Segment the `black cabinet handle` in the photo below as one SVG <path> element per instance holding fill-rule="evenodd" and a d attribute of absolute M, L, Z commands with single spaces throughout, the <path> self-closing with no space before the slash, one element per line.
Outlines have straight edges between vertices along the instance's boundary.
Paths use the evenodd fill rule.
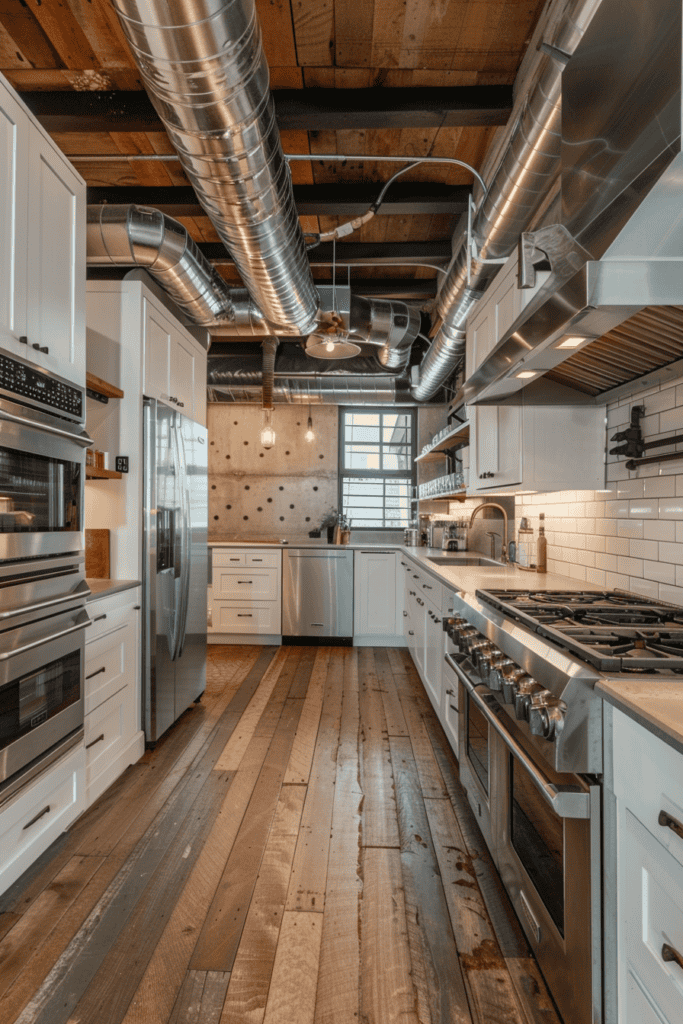
<path fill-rule="evenodd" d="M 454 695 L 454 690 L 452 689 L 448 689 L 445 691 L 447 695 L 452 696 Z"/>
<path fill-rule="evenodd" d="M 85 749 L 87 750 L 105 739 L 105 734 L 100 734 L 96 739 L 85 745 Z"/>
<path fill-rule="evenodd" d="M 422 584 L 423 589 L 433 589 L 433 587 L 429 585 L 425 584 Z"/>
<path fill-rule="evenodd" d="M 102 667 L 90 674 L 85 677 L 86 681 L 102 673 L 106 672 L 106 667 Z"/>
<path fill-rule="evenodd" d="M 253 614 L 239 613 L 238 613 L 237 617 L 253 617 Z"/>
<path fill-rule="evenodd" d="M 27 336 L 19 336 L 19 341 L 21 344 L 28 345 L 28 340 Z"/>
<path fill-rule="evenodd" d="M 141 606 L 139 605 L 137 605 L 133 607 L 133 610 L 141 610 Z"/>
<path fill-rule="evenodd" d="M 243 585 L 241 584 L 248 585 L 252 585 L 253 583 L 253 581 L 249 580 L 251 581 L 237 581 L 238 585 Z"/>
<path fill-rule="evenodd" d="M 410 630 L 409 631 L 409 635 L 412 636 L 414 635 L 414 631 Z"/>
<path fill-rule="evenodd" d="M 104 613 L 100 615 L 93 618 L 92 621 L 94 623 L 103 620 L 105 620 L 107 617 L 106 613 Z"/>
<path fill-rule="evenodd" d="M 662 958 L 664 962 L 674 962 L 683 970 L 683 956 L 673 947 L 665 942 L 662 947 Z"/>
<path fill-rule="evenodd" d="M 26 830 L 39 821 L 44 815 L 49 813 L 51 809 L 49 804 L 44 808 L 28 822 L 24 825 L 22 830 Z"/>
<path fill-rule="evenodd" d="M 658 822 L 660 826 L 671 828 L 670 829 L 683 840 L 683 824 L 663 810 L 659 812 Z"/>
<path fill-rule="evenodd" d="M 404 610 L 403 612 L 403 616 L 406 617 L 408 613 Z"/>

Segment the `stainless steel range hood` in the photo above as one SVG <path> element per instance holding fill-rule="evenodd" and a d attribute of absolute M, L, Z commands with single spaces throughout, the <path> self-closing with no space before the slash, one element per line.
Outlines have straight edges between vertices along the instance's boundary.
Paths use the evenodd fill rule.
<path fill-rule="evenodd" d="M 466 380 L 461 396 L 471 404 L 500 402 L 546 375 L 583 393 L 587 400 L 683 356 L 683 337 L 676 327 L 683 303 L 683 155 L 680 148 L 683 111 L 681 99 L 683 0 L 603 0 L 562 77 L 562 224 L 549 226 L 520 239 L 520 267 L 528 274 L 534 256 L 548 259 L 553 273 L 482 365 Z M 533 390 L 540 396 L 544 391 L 537 383 Z"/>

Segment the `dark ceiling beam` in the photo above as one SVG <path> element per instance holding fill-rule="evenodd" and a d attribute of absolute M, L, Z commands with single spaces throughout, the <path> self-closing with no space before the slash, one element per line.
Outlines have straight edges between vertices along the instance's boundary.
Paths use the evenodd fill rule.
<path fill-rule="evenodd" d="M 374 242 L 354 243 L 336 243 L 336 265 L 343 266 L 348 264 L 372 266 L 396 266 L 427 265 L 442 268 L 451 258 L 451 241 L 423 242 L 378 243 Z M 221 243 L 198 243 L 198 247 L 208 260 L 215 265 L 233 266 L 234 262 Z M 331 266 L 333 262 L 333 243 L 324 243 L 309 251 L 309 260 L 312 266 Z"/>
<path fill-rule="evenodd" d="M 498 126 L 507 123 L 512 107 L 512 86 L 462 86 L 438 88 L 403 88 L 278 90 L 274 92 L 277 121 L 281 130 L 301 130 L 312 131 L 483 126 Z M 161 122 L 146 93 L 142 91 L 70 91 L 66 92 L 24 92 L 20 96 L 49 133 L 108 132 L 132 133 L 163 130 Z"/>
<path fill-rule="evenodd" d="M 390 189 L 380 209 L 381 215 L 456 215 L 466 212 L 468 199 L 472 189 L 468 186 L 451 186 L 440 183 L 407 182 L 397 181 Z M 336 184 L 294 185 L 295 201 L 299 215 L 316 216 L 355 216 L 365 213 L 377 196 L 380 186 L 376 184 Z M 154 207 L 173 217 L 189 217 L 206 216 L 191 187 L 91 187 L 87 191 L 88 204 L 126 205 L 130 204 Z"/>

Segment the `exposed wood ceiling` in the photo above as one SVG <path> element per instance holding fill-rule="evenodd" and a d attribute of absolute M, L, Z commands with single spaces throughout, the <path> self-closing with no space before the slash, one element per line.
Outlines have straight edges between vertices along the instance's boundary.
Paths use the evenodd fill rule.
<path fill-rule="evenodd" d="M 285 152 L 458 157 L 481 169 L 488 149 L 510 114 L 511 88 L 545 3 L 539 0 L 256 0 Z M 0 70 L 33 107 L 65 154 L 112 158 L 77 162 L 78 169 L 92 189 L 91 200 L 159 205 L 176 215 L 211 255 L 222 254 L 217 234 L 196 203 L 177 161 L 130 160 L 126 157 L 172 153 L 171 144 L 143 94 L 140 79 L 114 13 L 107 0 L 0 0 Z M 365 262 L 352 271 L 352 280 L 386 279 L 408 293 L 413 279 L 417 294 L 436 279 L 435 263 L 444 264 L 455 219 L 462 211 L 472 177 L 466 170 L 446 165 L 423 165 L 403 176 L 379 215 L 337 249 L 337 256 Z M 345 220 L 375 197 L 374 184 L 386 180 L 396 167 L 370 160 L 337 163 L 313 160 L 291 164 L 304 230 L 325 230 Z M 322 246 L 315 252 L 314 275 L 319 280 L 329 277 L 329 255 Z M 229 280 L 239 279 L 229 260 L 220 259 L 221 272 Z"/>

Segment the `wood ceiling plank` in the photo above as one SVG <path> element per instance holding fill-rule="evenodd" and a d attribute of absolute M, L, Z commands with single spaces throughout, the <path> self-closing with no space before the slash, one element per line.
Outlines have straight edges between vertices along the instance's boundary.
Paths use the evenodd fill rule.
<path fill-rule="evenodd" d="M 292 16 L 292 10 L 290 0 L 256 0 L 256 12 L 260 22 L 264 48 L 269 67 L 294 67 L 297 63 L 297 59 Z"/>
<path fill-rule="evenodd" d="M 287 130 L 280 133 L 283 150 L 288 153 L 301 154 L 310 152 L 309 133 L 301 130 Z M 293 184 L 314 184 L 314 179 L 312 165 L 304 161 L 292 161 L 290 165 Z"/>
<path fill-rule="evenodd" d="M 360 68 L 372 66 L 373 50 L 373 30 L 374 4 L 373 0 L 364 0 L 360 3 L 355 0 L 335 0 L 334 17 L 335 66 L 340 67 Z"/>
<path fill-rule="evenodd" d="M 99 59 L 70 7 L 64 0 L 23 0 L 40 25 L 58 54 L 65 67 L 73 70 L 96 69 L 101 67 Z"/>
<path fill-rule="evenodd" d="M 297 66 L 287 67 L 270 66 L 270 81 L 271 89 L 276 91 L 280 89 L 299 89 L 303 88 L 303 72 L 301 68 Z"/>
<path fill-rule="evenodd" d="M 168 186 L 172 184 L 172 180 L 164 162 L 149 160 L 151 161 L 137 160 L 131 165 L 140 184 L 146 186 Z"/>
<path fill-rule="evenodd" d="M 115 151 L 128 155 L 154 154 L 156 151 L 147 133 L 141 132 L 122 132 L 120 133 L 109 133 L 110 139 Z"/>
<path fill-rule="evenodd" d="M 111 135 L 106 132 L 95 132 L 88 134 L 64 132 L 54 132 L 51 136 L 56 145 L 67 155 L 109 155 L 116 152 Z M 108 166 L 103 163 L 103 167 Z"/>
<path fill-rule="evenodd" d="M 419 67 L 422 63 L 422 41 L 427 28 L 428 10 L 423 0 L 407 0 L 401 43 L 398 59 L 398 65 L 402 68 L 410 68 Z M 437 1 L 441 7 L 441 2 Z"/>
<path fill-rule="evenodd" d="M 375 0 L 372 36 L 372 66 L 378 68 L 392 68 L 398 66 L 403 35 L 406 13 L 406 5 L 405 0 Z"/>
<path fill-rule="evenodd" d="M 120 68 L 127 69 L 135 68 L 135 63 L 118 18 L 109 0 L 67 0 L 70 8 L 97 55 L 99 67 L 116 69 Z"/>
<path fill-rule="evenodd" d="M 21 0 L 0 0 L 0 22 L 29 64 L 41 68 L 59 68 L 65 66 L 59 54 L 50 40 L 49 35 L 42 27 L 28 4 Z"/>
<path fill-rule="evenodd" d="M 335 88 L 335 68 L 323 66 L 303 67 L 303 74 L 304 86 L 307 88 Z"/>
<path fill-rule="evenodd" d="M 29 67 L 30 63 L 23 53 L 18 45 L 0 21 L 0 68 L 5 72 L 12 69 L 24 69 Z"/>
<path fill-rule="evenodd" d="M 331 66 L 333 62 L 334 28 L 334 0 L 297 0 L 293 12 L 297 63 L 301 66 Z"/>

